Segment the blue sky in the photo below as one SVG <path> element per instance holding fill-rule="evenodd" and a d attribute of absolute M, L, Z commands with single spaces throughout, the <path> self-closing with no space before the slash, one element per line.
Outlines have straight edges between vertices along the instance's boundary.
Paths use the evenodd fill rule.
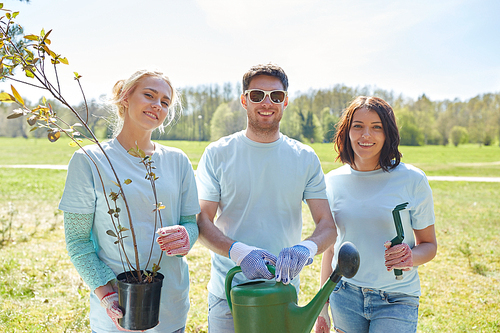
<path fill-rule="evenodd" d="M 353 87 L 373 86 L 415 99 L 424 93 L 432 100 L 455 99 L 466 100 L 479 94 L 500 91 L 500 0 L 431 0 L 409 1 L 367 0 L 255 0 L 249 1 L 227 0 L 154 0 L 149 1 L 113 0 L 31 0 L 30 4 L 10 0 L 3 3 L 5 8 L 21 11 L 16 21 L 25 27 L 25 33 L 39 33 L 41 29 L 51 30 L 52 50 L 68 58 L 70 65 L 59 68 L 64 94 L 71 103 L 82 101 L 72 74 L 76 70 L 82 77 L 82 84 L 88 98 L 95 98 L 110 92 L 115 82 L 142 68 L 157 68 L 166 73 L 177 87 L 195 86 L 209 83 L 239 82 L 244 72 L 254 64 L 275 62 L 284 68 L 289 77 L 291 95 L 311 89 L 326 89 L 340 83 Z M 43 95 L 39 91 L 15 84 L 20 94 L 34 100 Z M 8 90 L 10 82 L 0 82 L 0 90 Z"/>

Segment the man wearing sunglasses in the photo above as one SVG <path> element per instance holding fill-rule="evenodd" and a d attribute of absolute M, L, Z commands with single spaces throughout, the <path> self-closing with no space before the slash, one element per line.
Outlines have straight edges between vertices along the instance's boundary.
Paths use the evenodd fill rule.
<path fill-rule="evenodd" d="M 243 77 L 243 91 L 240 102 L 247 113 L 247 129 L 231 135 L 210 144 L 206 149 L 197 167 L 197 180 L 201 211 L 197 218 L 200 233 L 199 240 L 212 251 L 211 279 L 208 284 L 209 296 L 209 332 L 216 333 L 234 332 L 232 317 L 227 304 L 224 283 L 227 272 L 236 265 L 241 266 L 242 274 L 237 274 L 233 280 L 237 284 L 256 279 L 275 279 L 286 284 L 291 283 L 298 289 L 300 272 L 304 266 L 312 263 L 314 256 L 326 250 L 336 239 L 336 230 L 326 196 L 324 177 L 318 157 L 311 148 L 280 133 L 279 124 L 288 102 L 288 79 L 282 68 L 273 64 L 253 66 Z M 302 203 L 304 199 L 307 203 L 316 226 L 312 235 L 301 242 L 302 222 Z M 276 265 L 275 276 L 267 269 L 266 264 Z"/>

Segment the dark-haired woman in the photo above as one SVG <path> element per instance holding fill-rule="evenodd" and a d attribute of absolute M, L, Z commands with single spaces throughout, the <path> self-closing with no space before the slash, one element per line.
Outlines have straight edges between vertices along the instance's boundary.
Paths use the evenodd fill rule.
<path fill-rule="evenodd" d="M 345 241 L 350 241 L 358 248 L 360 255 L 360 268 L 353 278 L 342 278 L 329 298 L 334 327 L 339 332 L 416 332 L 420 291 L 420 284 L 417 267 L 433 259 L 437 250 L 437 244 L 434 226 L 434 214 L 432 194 L 428 181 L 424 173 L 413 166 L 400 162 L 399 133 L 393 111 L 389 104 L 380 98 L 360 96 L 355 99 L 344 112 L 337 126 L 337 132 L 334 142 L 338 157 L 345 165 L 326 174 L 327 193 L 331 209 L 337 225 L 338 237 L 334 247 L 330 247 L 323 255 L 321 271 L 321 285 L 327 280 L 336 264 L 337 247 Z M 404 231 L 404 243 L 392 246 L 390 241 L 397 235 L 392 213 L 396 205 L 407 203 L 406 209 L 399 211 Z M 316 322 L 316 332 L 329 332 L 330 321 L 327 303 Z M 403 271 L 403 279 L 395 279 L 394 268 Z"/>

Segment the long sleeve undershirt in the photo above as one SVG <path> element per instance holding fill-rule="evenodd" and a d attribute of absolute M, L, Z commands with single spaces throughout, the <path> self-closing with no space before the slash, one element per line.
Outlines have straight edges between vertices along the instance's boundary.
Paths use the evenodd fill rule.
<path fill-rule="evenodd" d="M 114 272 L 98 257 L 91 239 L 91 234 L 94 218 L 94 213 L 83 214 L 64 212 L 64 223 L 66 242 L 66 247 L 72 263 L 86 284 L 93 290 L 108 283 L 116 278 Z M 194 214 L 189 216 L 181 216 L 179 224 L 185 227 L 189 236 L 190 246 L 191 250 L 198 237 L 199 232 Z"/>

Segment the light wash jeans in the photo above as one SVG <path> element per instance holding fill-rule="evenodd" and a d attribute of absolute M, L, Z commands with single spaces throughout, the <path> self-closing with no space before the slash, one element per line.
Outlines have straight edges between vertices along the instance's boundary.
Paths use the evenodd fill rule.
<path fill-rule="evenodd" d="M 373 333 L 383 332 L 392 333 L 413 333 L 417 332 L 419 297 L 395 292 L 386 292 L 379 290 L 359 287 L 344 281 L 339 282 L 330 296 L 330 302 L 332 317 L 334 322 L 334 326 L 338 332 L 353 333 L 362 333 L 366 332 Z"/>
<path fill-rule="evenodd" d="M 233 318 L 231 313 L 226 299 L 222 299 L 216 296 L 209 292 L 208 295 L 208 333 L 234 333 L 234 327 Z"/>

